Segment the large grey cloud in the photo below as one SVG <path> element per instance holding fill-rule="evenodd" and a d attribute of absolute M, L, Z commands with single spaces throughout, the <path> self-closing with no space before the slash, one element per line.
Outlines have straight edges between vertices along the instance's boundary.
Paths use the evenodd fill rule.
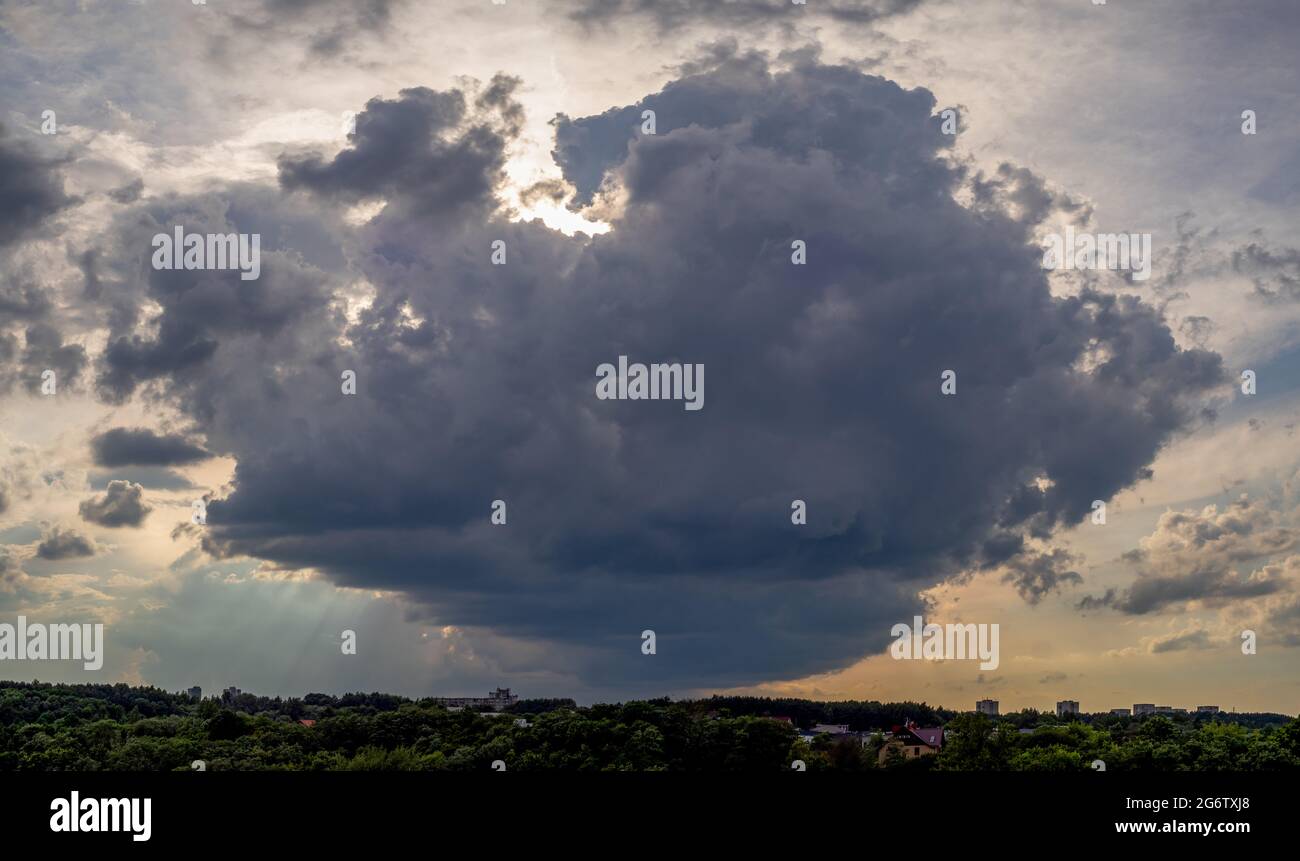
<path fill-rule="evenodd" d="M 146 428 L 114 428 L 94 437 L 90 442 L 96 465 L 107 467 L 132 466 L 170 466 L 196 463 L 211 456 L 208 452 L 181 434 L 159 434 Z"/>
<path fill-rule="evenodd" d="M 64 193 L 62 181 L 57 172 L 59 160 L 51 155 L 40 153 L 34 145 L 22 142 L 0 125 L 0 227 L 0 247 L 13 242 L 20 237 L 39 228 L 45 220 L 74 201 Z"/>
<path fill-rule="evenodd" d="M 77 201 L 65 194 L 60 169 L 63 158 L 40 150 L 38 145 L 10 134 L 0 125 L 0 270 L 6 273 L 0 288 L 0 395 L 9 392 L 19 381 L 32 393 L 40 391 L 43 371 L 54 370 L 58 385 L 74 386 L 87 361 L 85 349 L 79 344 L 67 344 L 63 334 L 52 321 L 55 309 L 54 293 L 46 284 L 47 274 L 29 264 L 19 264 L 11 255 L 25 240 L 49 236 L 53 217 Z"/>
<path fill-rule="evenodd" d="M 438 92 L 421 87 L 402 90 L 397 100 L 372 99 L 356 119 L 356 129 L 350 136 L 352 146 L 326 163 L 319 155 L 282 158 L 280 165 L 281 182 L 286 189 L 305 189 L 349 202 L 385 196 L 411 208 L 411 216 L 435 218 L 438 213 L 476 204 L 487 209 L 494 205 L 492 190 L 500 182 L 504 161 L 504 139 L 491 125 L 480 122 L 464 127 L 470 108 L 462 91 Z M 514 82 L 499 77 L 479 99 L 480 107 L 507 108 L 507 120 L 519 110 L 508 97 Z"/>
<path fill-rule="evenodd" d="M 934 105 L 932 96 L 922 89 L 907 91 L 882 78 L 863 76 L 850 69 L 829 67 L 815 76 L 769 77 L 766 58 L 756 53 L 737 55 L 734 45 L 715 45 L 715 56 L 722 60 L 707 74 L 695 74 L 670 82 L 660 91 L 630 105 L 612 108 L 600 115 L 574 120 L 562 114 L 555 118 L 556 145 L 552 155 L 577 190 L 576 203 L 589 203 L 603 178 L 627 158 L 630 145 L 639 140 L 645 110 L 656 112 L 656 131 L 685 143 L 691 125 L 703 128 L 743 128 L 751 144 L 800 160 L 815 154 L 844 159 L 846 164 L 886 172 L 899 169 L 924 175 L 912 177 L 930 193 L 943 188 L 951 178 L 947 169 L 932 156 L 952 145 L 952 138 L 938 134 L 940 118 L 928 116 Z M 775 97 L 784 110 L 794 109 L 800 122 L 774 110 L 766 102 Z M 800 105 L 798 98 L 832 98 L 821 104 Z"/>
<path fill-rule="evenodd" d="M 302 202 L 282 201 L 278 193 L 262 187 L 231 185 L 218 194 L 182 198 L 164 197 L 119 217 L 113 229 L 118 241 L 113 249 L 100 249 L 99 265 L 114 280 L 113 303 L 103 310 L 110 340 L 99 358 L 95 383 L 100 396 L 113 403 L 125 401 L 143 385 L 183 387 L 192 381 L 214 386 L 212 357 L 223 342 L 230 351 L 242 349 L 247 367 L 229 369 L 272 387 L 258 362 L 268 359 L 267 350 L 288 350 L 296 362 L 309 353 L 321 320 L 334 314 L 328 306 L 330 290 L 338 284 L 330 272 L 344 265 L 337 242 L 326 236 L 320 216 Z M 257 280 L 243 281 L 235 270 L 154 270 L 150 261 L 151 237 L 179 226 L 196 233 L 260 233 L 263 269 Z M 152 299 L 165 309 L 158 317 L 144 317 L 144 306 Z M 266 409 L 265 388 L 248 407 Z"/>
<path fill-rule="evenodd" d="M 778 72 L 761 56 L 721 54 L 717 63 L 638 103 L 656 106 L 659 134 L 639 137 L 629 107 L 559 124 L 564 171 L 591 192 L 605 182 L 612 231 L 589 241 L 502 218 L 491 195 L 517 118 L 507 99 L 481 100 L 416 88 L 366 106 L 350 147 L 334 158 L 291 153 L 281 163 L 282 200 L 250 187 L 229 188 L 218 226 L 241 230 L 315 206 L 347 262 L 340 268 L 312 230 L 280 231 L 255 287 L 211 272 L 142 273 L 143 295 L 161 307 L 156 337 L 120 332 L 102 359 L 101 392 L 122 400 L 146 383 L 190 414 L 212 450 L 237 459 L 233 493 L 208 505 L 208 549 L 321 570 L 337 583 L 405 593 L 425 618 L 546 644 L 520 672 L 561 660 L 589 684 L 650 689 L 752 682 L 838 668 L 887 644 L 889 627 L 922 606 L 916 592 L 964 569 L 1020 564 L 1012 580 L 1033 601 L 1074 580 L 1062 556 L 1037 556 L 1026 542 L 1086 517 L 1092 505 L 1145 476 L 1158 449 L 1194 420 L 1199 397 L 1224 381 L 1217 355 L 1178 348 L 1159 314 L 1130 295 L 1051 296 L 1028 217 L 1009 214 L 1000 197 L 1029 187 L 1011 171 L 971 207 L 953 199 L 968 177 L 948 160 L 932 95 L 803 56 Z M 594 369 L 619 357 L 705 364 L 706 408 L 688 413 L 680 403 L 597 401 Z M 145 258 L 149 230 L 210 209 L 202 200 L 154 202 L 143 225 L 124 222 L 122 246 Z M 328 205 L 383 198 L 388 207 L 368 224 L 348 229 Z M 346 318 L 336 299 L 350 277 L 369 284 L 374 300 Z M 790 524 L 791 500 L 808 501 L 808 526 Z M 508 501 L 508 525 L 489 524 L 490 502 Z M 958 371 L 958 395 L 940 395 L 940 373 Z M 641 655 L 640 631 L 657 631 L 659 654 Z M 358 394 L 340 394 L 341 371 L 356 370 Z M 508 265 L 490 265 L 492 241 L 508 245 Z M 792 240 L 807 242 L 808 265 L 791 264 Z"/>

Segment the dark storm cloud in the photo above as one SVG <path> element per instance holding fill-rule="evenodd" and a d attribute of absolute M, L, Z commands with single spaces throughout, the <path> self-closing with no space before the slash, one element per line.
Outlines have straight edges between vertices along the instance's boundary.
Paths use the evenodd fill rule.
<path fill-rule="evenodd" d="M 105 276 L 100 270 L 102 252 L 95 247 L 75 253 L 69 248 L 69 260 L 81 271 L 83 278 L 83 294 L 96 308 L 105 309 L 105 320 L 110 331 L 116 333 L 131 328 L 138 316 L 137 309 L 134 304 L 134 299 L 121 283 L 110 276 Z"/>
<path fill-rule="evenodd" d="M 476 106 L 482 110 L 492 110 L 498 112 L 505 124 L 505 132 L 512 137 L 519 135 L 525 118 L 524 108 L 514 97 L 516 91 L 522 83 L 522 78 L 498 74 L 491 81 L 488 86 L 475 100 Z"/>
<path fill-rule="evenodd" d="M 115 244 L 97 250 L 109 267 L 132 275 L 114 290 L 114 305 L 107 315 L 111 325 L 109 342 L 98 361 L 96 387 L 100 397 L 115 404 L 126 400 L 142 385 L 156 382 L 164 387 L 181 387 L 202 377 L 223 344 L 248 351 L 243 360 L 253 364 L 280 339 L 310 341 L 320 318 L 334 313 L 328 306 L 330 291 L 336 285 L 330 272 L 343 268 L 343 258 L 334 237 L 327 237 L 319 215 L 267 188 L 233 185 L 219 194 L 151 201 L 146 211 L 126 214 L 115 221 Z M 154 270 L 151 265 L 151 237 L 159 232 L 170 232 L 176 224 L 193 233 L 259 233 L 262 237 L 260 278 L 244 282 L 235 270 Z M 255 402 L 260 407 L 274 386 L 258 367 L 239 370 L 267 383 Z M 157 302 L 164 310 L 159 320 L 141 321 L 140 308 L 145 301 Z M 156 334 L 140 335 L 138 322 L 158 323 Z M 305 254 L 326 271 L 302 261 Z M 304 360 L 295 348 L 294 360 Z"/>
<path fill-rule="evenodd" d="M 917 7 L 923 0 L 814 0 L 804 5 L 796 5 L 786 0 L 666 0 L 581 0 L 576 9 L 565 5 L 570 18 L 584 24 L 614 24 L 637 16 L 652 20 L 661 31 L 672 30 L 693 23 L 700 22 L 723 26 L 742 26 L 767 23 L 790 24 L 809 18 L 825 18 L 838 24 L 867 24 L 882 18 L 907 12 Z"/>
<path fill-rule="evenodd" d="M 769 77 L 766 58 L 757 53 L 737 54 L 735 46 L 720 42 L 713 50 L 716 67 L 707 74 L 693 74 L 667 84 L 663 90 L 629 106 L 612 108 L 600 115 L 574 120 L 562 114 L 553 119 L 557 140 L 552 155 L 576 190 L 575 205 L 590 203 L 603 178 L 627 160 L 632 145 L 644 142 L 640 132 L 644 110 L 654 110 L 659 138 L 681 130 L 674 140 L 685 146 L 690 139 L 690 125 L 716 130 L 752 122 L 748 142 L 798 160 L 818 154 L 887 173 L 896 168 L 921 175 L 909 178 L 931 195 L 951 181 L 950 171 L 932 157 L 911 158 L 912 147 L 929 156 L 951 145 L 952 137 L 939 134 L 940 118 L 932 116 L 934 97 L 925 89 L 905 90 L 882 78 L 863 76 L 845 67 L 823 67 L 816 74 L 793 77 Z M 796 109 L 802 125 L 764 106 L 774 96 L 782 104 Z M 800 97 L 846 98 L 839 102 L 795 106 L 791 103 Z M 650 147 L 642 151 L 642 161 L 667 155 L 669 150 Z M 640 165 L 642 171 L 654 169 L 653 163 Z"/>
<path fill-rule="evenodd" d="M 1073 555 L 1063 550 L 1055 549 L 1046 553 L 1022 554 L 1007 564 L 1008 571 L 1003 575 L 1003 581 L 1014 585 L 1018 593 L 1027 603 L 1038 604 L 1044 597 L 1068 584 L 1082 583 L 1082 576 L 1067 567 L 1074 561 Z"/>
<path fill-rule="evenodd" d="M 1039 224 L 1056 210 L 1067 214 L 1078 223 L 1086 223 L 1092 216 L 1092 207 L 1065 194 L 1050 190 L 1042 178 L 1025 168 L 1003 162 L 992 175 L 980 174 L 973 178 L 971 185 L 975 205 L 1012 213 L 1017 219 L 1029 225 Z"/>
<path fill-rule="evenodd" d="M 10 135 L 0 125 L 0 248 L 11 243 L 20 237 L 38 229 L 47 218 L 75 201 L 64 194 L 62 181 L 57 172 L 57 159 L 38 153 L 32 144 L 23 142 Z"/>
<path fill-rule="evenodd" d="M 43 538 L 37 548 L 37 556 L 42 559 L 49 560 L 59 560 L 89 557 L 95 555 L 95 547 L 92 541 L 74 530 L 65 530 L 56 526 L 50 533 Z"/>
<path fill-rule="evenodd" d="M 187 301 L 195 273 L 176 283 L 150 275 L 149 297 L 162 308 L 159 343 L 213 343 L 203 360 L 174 369 L 166 386 L 214 451 L 236 457 L 235 492 L 208 505 L 207 548 L 325 572 L 335 583 L 405 593 L 425 619 L 545 644 L 544 656 L 502 669 L 521 673 L 560 662 L 587 683 L 621 688 L 741 684 L 839 668 L 888 644 L 890 627 L 922 607 L 917 592 L 965 569 L 1021 564 L 1017 585 L 1030 601 L 1074 579 L 1060 556 L 1026 557 L 1025 536 L 1047 536 L 1145 475 L 1158 449 L 1192 420 L 1199 397 L 1224 381 L 1217 355 L 1178 349 L 1158 313 L 1131 297 L 1091 294 L 1052 298 L 1026 218 L 953 200 L 966 176 L 948 163 L 932 94 L 805 58 L 777 74 L 760 55 L 730 56 L 634 106 L 560 124 L 563 167 L 590 192 L 610 173 L 612 231 L 589 241 L 502 219 L 492 197 L 509 137 L 509 109 L 419 88 L 367 105 L 351 147 L 332 160 L 291 155 L 281 162 L 282 186 L 315 203 L 385 198 L 387 210 L 353 231 L 331 222 L 374 300 L 345 321 L 321 287 L 301 294 L 291 321 L 258 328 L 255 306 L 238 330 L 224 329 L 207 304 Z M 619 359 L 703 363 L 706 407 L 690 413 L 678 402 L 596 400 L 596 366 Z M 657 109 L 659 135 L 635 136 L 641 103 Z M 262 269 L 265 280 L 302 251 L 287 241 L 282 259 Z M 941 372 L 958 371 L 958 395 L 940 395 Z M 507 501 L 507 525 L 489 524 L 491 500 Z M 641 630 L 657 632 L 658 655 L 641 655 Z M 792 240 L 807 241 L 808 265 L 791 265 Z M 793 499 L 807 501 L 808 525 L 790 523 Z M 340 394 L 342 371 L 356 370 L 358 394 Z M 495 239 L 508 246 L 507 266 L 489 263 Z"/>
<path fill-rule="evenodd" d="M 112 481 L 104 494 L 81 502 L 79 509 L 81 517 L 86 521 L 110 528 L 125 527 L 139 527 L 152 508 L 143 502 L 143 488 L 139 485 L 124 481 Z"/>
<path fill-rule="evenodd" d="M 131 466 L 170 466 L 192 464 L 211 457 L 210 453 L 181 435 L 158 434 L 146 428 L 114 428 L 93 438 L 91 442 L 95 465 L 108 467 Z"/>
<path fill-rule="evenodd" d="M 199 339 L 178 343 L 171 341 L 149 340 L 138 336 L 116 338 L 105 350 L 103 371 L 97 381 L 98 391 L 108 402 L 122 403 L 141 381 L 160 377 L 170 373 L 180 373 L 204 362 L 215 352 L 217 345 L 215 341 Z"/>
<path fill-rule="evenodd" d="M 473 217 L 496 204 L 491 191 L 501 181 L 504 162 L 504 138 L 489 123 L 475 122 L 463 129 L 468 113 L 465 95 L 461 91 L 437 92 L 421 87 L 402 90 L 396 100 L 372 99 L 357 117 L 355 131 L 350 137 L 351 146 L 327 162 L 318 154 L 283 157 L 280 162 L 280 185 L 289 190 L 304 189 L 325 197 L 351 201 L 382 197 L 398 199 L 414 216 Z M 519 107 L 508 97 L 518 80 L 497 76 L 480 99 L 480 105 L 500 111 L 511 129 L 518 129 Z"/>
<path fill-rule="evenodd" d="M 21 374 L 27 389 L 33 393 L 40 392 L 42 384 L 42 375 L 45 370 L 53 370 L 56 375 L 55 379 L 59 387 L 71 387 L 77 382 L 88 361 L 85 349 L 81 344 L 64 344 L 63 335 L 53 326 L 46 323 L 35 323 L 27 328 L 25 334 L 26 345 L 21 357 Z"/>
<path fill-rule="evenodd" d="M 43 371 L 54 370 L 60 385 L 74 385 L 87 361 L 84 348 L 76 344 L 65 344 L 63 334 L 49 321 L 55 307 L 52 291 L 39 284 L 47 275 L 16 263 L 7 257 L 0 257 L 0 266 L 7 274 L 0 287 L 0 393 L 7 393 L 19 381 L 32 393 L 40 390 Z M 0 251 L 15 245 L 20 239 L 39 236 L 51 217 L 76 201 L 64 194 L 57 159 L 38 153 L 36 145 L 8 136 L 0 126 Z M 24 347 L 19 349 L 18 331 L 22 332 Z M 13 323 L 23 327 L 8 331 Z"/>

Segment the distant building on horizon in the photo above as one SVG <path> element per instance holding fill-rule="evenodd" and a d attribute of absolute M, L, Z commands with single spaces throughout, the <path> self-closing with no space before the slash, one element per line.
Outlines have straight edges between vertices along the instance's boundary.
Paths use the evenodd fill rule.
<path fill-rule="evenodd" d="M 1196 707 L 1196 713 L 1201 714 L 1218 714 L 1220 711 L 1220 707 L 1216 705 L 1204 705 Z"/>
<path fill-rule="evenodd" d="M 1121 716 L 1126 717 L 1131 716 L 1132 712 L 1129 708 L 1117 708 L 1109 710 L 1112 716 Z"/>
<path fill-rule="evenodd" d="M 476 709 L 489 708 L 494 711 L 502 711 L 518 702 L 520 697 L 512 694 L 510 688 L 498 688 L 486 697 L 450 697 L 432 698 L 435 702 L 449 709 L 462 709 L 467 708 Z"/>
<path fill-rule="evenodd" d="M 228 701 L 233 700 L 242 694 L 242 690 L 235 686 L 230 686 L 223 691 L 222 698 Z"/>
<path fill-rule="evenodd" d="M 1056 702 L 1056 716 L 1059 718 L 1068 715 L 1079 715 L 1079 702 L 1070 700 Z"/>
<path fill-rule="evenodd" d="M 999 701 L 989 699 L 977 700 L 976 707 L 976 713 L 983 714 L 993 717 L 999 716 Z"/>
<path fill-rule="evenodd" d="M 202 691 L 201 687 L 196 685 L 188 689 L 188 694 L 192 699 L 199 700 L 202 698 Z"/>
<path fill-rule="evenodd" d="M 1153 704 L 1147 704 L 1134 704 L 1132 712 L 1133 716 L 1139 716 L 1155 714 L 1157 707 Z"/>

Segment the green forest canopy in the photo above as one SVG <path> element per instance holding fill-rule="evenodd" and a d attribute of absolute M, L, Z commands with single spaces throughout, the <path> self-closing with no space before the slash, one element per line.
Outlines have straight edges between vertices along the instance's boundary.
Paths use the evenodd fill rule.
<path fill-rule="evenodd" d="M 505 715 L 448 710 L 434 701 L 379 693 L 266 698 L 250 694 L 201 700 L 149 687 L 0 682 L 0 771 L 132 771 L 189 770 L 194 760 L 204 760 L 207 770 L 486 770 L 498 759 L 514 770 L 787 771 L 796 758 L 810 770 L 895 768 L 955 770 L 1086 770 L 1099 758 L 1109 770 L 1210 771 L 1300 770 L 1300 720 L 1272 713 L 1141 717 L 1086 715 L 1059 720 L 1052 714 L 1027 710 L 998 718 L 934 708 L 922 703 L 838 702 L 742 697 L 673 701 L 664 699 L 580 707 L 568 699 L 521 700 Z M 940 754 L 907 761 L 888 756 L 880 766 L 881 735 L 909 720 L 924 726 L 944 725 L 948 735 Z M 798 731 L 819 724 L 843 724 L 861 736 L 800 738 Z"/>

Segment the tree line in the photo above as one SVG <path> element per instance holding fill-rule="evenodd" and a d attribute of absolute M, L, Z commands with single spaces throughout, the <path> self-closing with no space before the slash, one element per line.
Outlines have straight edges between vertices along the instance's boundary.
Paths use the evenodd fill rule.
<path fill-rule="evenodd" d="M 1086 770 L 1099 758 L 1112 770 L 1300 770 L 1300 720 L 1278 715 L 1226 715 L 1188 718 L 1099 716 L 1062 721 L 1038 712 L 1023 712 L 1000 719 L 933 708 L 923 703 L 838 702 L 738 697 L 677 701 L 663 699 L 579 707 L 568 699 L 522 700 L 504 715 L 448 710 L 435 701 L 377 693 L 271 698 L 246 694 L 198 699 L 149 687 L 0 682 L 0 771 L 136 771 L 189 770 L 194 760 L 204 760 L 207 770 L 394 770 L 481 771 L 502 759 L 510 770 L 788 771 L 796 758 L 809 770 L 937 769 L 942 770 Z M 940 754 L 908 760 L 889 750 L 881 757 L 884 733 L 908 720 L 924 725 L 944 725 L 948 736 Z M 846 725 L 859 735 L 801 738 L 798 732 L 822 723 Z M 1033 720 L 1033 733 L 1020 731 Z"/>

